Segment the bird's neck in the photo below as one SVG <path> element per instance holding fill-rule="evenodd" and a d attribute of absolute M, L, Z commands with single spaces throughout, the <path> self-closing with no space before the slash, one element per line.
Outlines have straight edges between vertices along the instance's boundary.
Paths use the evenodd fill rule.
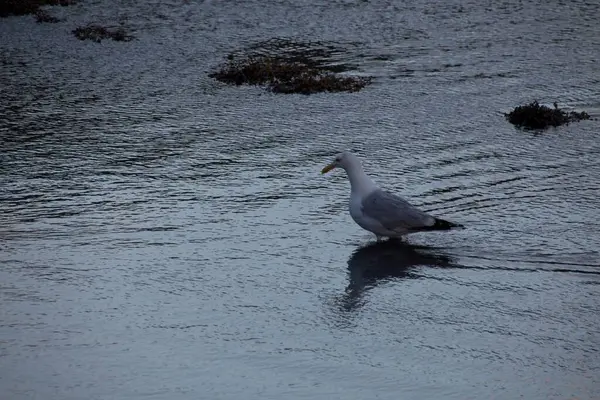
<path fill-rule="evenodd" d="M 361 166 L 353 166 L 346 171 L 351 185 L 351 191 L 355 193 L 366 194 L 376 189 L 376 185 L 366 174 Z"/>

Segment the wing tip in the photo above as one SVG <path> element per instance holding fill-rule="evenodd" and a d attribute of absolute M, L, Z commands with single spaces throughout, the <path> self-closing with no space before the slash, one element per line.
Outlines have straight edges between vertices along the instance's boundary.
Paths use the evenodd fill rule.
<path fill-rule="evenodd" d="M 445 220 L 440 218 L 434 218 L 434 223 L 431 227 L 431 229 L 436 230 L 443 230 L 458 229 L 465 228 L 464 225 L 463 225 Z"/>

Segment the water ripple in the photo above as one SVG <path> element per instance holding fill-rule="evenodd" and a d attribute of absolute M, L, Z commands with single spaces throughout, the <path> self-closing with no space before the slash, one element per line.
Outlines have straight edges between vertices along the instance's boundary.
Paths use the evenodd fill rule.
<path fill-rule="evenodd" d="M 600 238 L 597 179 L 600 169 L 597 119 L 536 133 L 516 130 L 502 114 L 531 99 L 600 117 L 596 54 L 600 54 L 597 2 L 470 2 L 278 1 L 269 3 L 222 1 L 187 2 L 175 1 L 124 2 L 115 8 L 104 0 L 48 9 L 64 21 L 57 24 L 36 24 L 31 16 L 2 19 L 0 49 L 0 298 L 4 305 L 0 327 L 0 391 L 12 398 L 164 397 L 265 398 L 397 397 L 400 391 L 408 398 L 592 398 L 598 385 L 598 287 Z M 256 51 L 273 51 L 273 39 L 331 47 L 330 61 L 355 66 L 358 74 L 374 76 L 374 83 L 358 93 L 283 96 L 252 87 L 228 87 L 206 76 L 232 53 L 253 45 Z M 320 169 L 344 148 L 356 152 L 375 181 L 437 215 L 463 223 L 467 228 L 450 233 L 417 233 L 400 246 L 373 243 L 373 236 L 357 227 L 348 214 L 349 183 L 341 170 L 321 176 Z M 131 29 L 137 39 L 129 43 L 77 41 L 69 30 L 92 21 Z"/>

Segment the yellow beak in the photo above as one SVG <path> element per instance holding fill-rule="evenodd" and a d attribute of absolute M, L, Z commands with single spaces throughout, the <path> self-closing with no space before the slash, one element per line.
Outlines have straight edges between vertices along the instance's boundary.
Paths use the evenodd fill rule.
<path fill-rule="evenodd" d="M 324 174 L 330 171 L 335 168 L 335 165 L 332 163 L 326 166 L 322 169 L 321 173 Z"/>

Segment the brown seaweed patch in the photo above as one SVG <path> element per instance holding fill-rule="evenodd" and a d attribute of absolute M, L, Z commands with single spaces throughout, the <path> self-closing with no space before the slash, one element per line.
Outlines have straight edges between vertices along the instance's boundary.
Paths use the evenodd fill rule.
<path fill-rule="evenodd" d="M 233 53 L 228 56 L 228 61 L 217 70 L 208 75 L 221 82 L 234 85 L 260 85 L 275 93 L 292 93 L 311 94 L 321 92 L 352 92 L 359 91 L 371 82 L 372 78 L 344 75 L 338 73 L 352 70 L 352 66 L 339 62 L 332 62 L 332 55 L 337 51 L 331 46 L 317 46 L 285 40 L 273 40 L 251 48 L 245 54 Z"/>
<path fill-rule="evenodd" d="M 354 92 L 361 89 L 371 82 L 371 78 L 367 77 L 343 76 L 336 75 L 327 68 L 320 68 L 312 61 L 307 61 L 297 58 L 292 59 L 284 57 L 268 56 L 254 56 L 239 60 L 231 60 L 217 71 L 208 75 L 213 78 L 224 83 L 239 85 L 245 84 L 252 85 L 266 85 L 268 89 L 276 93 L 293 93 L 310 94 L 320 92 Z"/>
<path fill-rule="evenodd" d="M 276 93 L 291 93 L 310 94 L 322 92 L 355 92 L 360 90 L 372 81 L 369 77 L 338 76 L 331 74 L 322 74 L 320 75 L 302 75 L 288 82 L 276 82 L 271 84 L 271 90 Z"/>
<path fill-rule="evenodd" d="M 72 31 L 77 38 L 81 40 L 91 40 L 95 42 L 100 43 L 104 39 L 111 39 L 117 41 L 131 41 L 134 37 L 126 32 L 124 28 L 120 27 L 112 30 L 102 26 L 94 24 L 90 24 L 84 27 L 78 27 Z"/>
<path fill-rule="evenodd" d="M 42 6 L 51 5 L 69 6 L 77 3 L 77 0 L 4 0 L 0 2 L 0 17 L 7 17 L 13 15 L 18 16 L 23 15 L 34 14 L 38 12 Z"/>
<path fill-rule="evenodd" d="M 528 104 L 516 107 L 509 113 L 505 114 L 506 119 L 512 124 L 516 126 L 528 129 L 545 129 L 551 126 L 555 127 L 573 122 L 590 119 L 589 114 L 584 111 L 580 112 L 573 111 L 569 112 L 564 111 L 558 108 L 556 101 L 553 108 L 539 104 L 537 100 Z"/>

